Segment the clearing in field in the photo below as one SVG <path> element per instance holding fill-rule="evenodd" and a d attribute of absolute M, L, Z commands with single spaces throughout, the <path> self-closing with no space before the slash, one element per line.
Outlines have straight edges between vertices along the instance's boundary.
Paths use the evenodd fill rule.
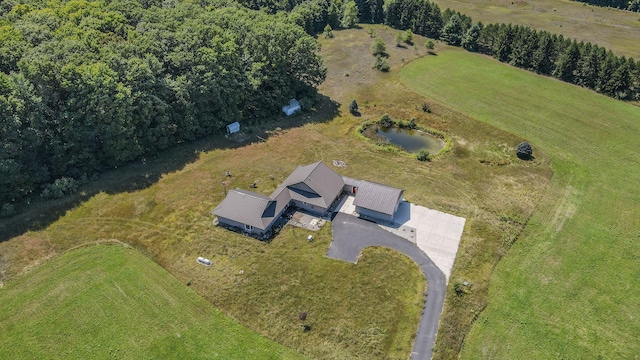
<path fill-rule="evenodd" d="M 640 136 L 640 108 L 599 95 L 593 92 L 501 64 L 490 58 L 452 49 L 412 63 L 403 69 L 401 76 L 404 83 L 421 94 L 482 121 L 521 136 L 531 142 L 534 148 L 547 154 L 553 166 L 554 176 L 544 196 L 519 239 L 497 267 L 491 281 L 488 307 L 476 320 L 463 349 L 463 358 L 517 358 L 524 354 L 531 358 L 634 358 L 640 351 L 640 320 L 637 315 L 637 300 L 640 296 L 640 289 L 634 285 L 640 273 L 639 217 L 640 189 L 637 183 L 640 161 L 637 140 Z"/>

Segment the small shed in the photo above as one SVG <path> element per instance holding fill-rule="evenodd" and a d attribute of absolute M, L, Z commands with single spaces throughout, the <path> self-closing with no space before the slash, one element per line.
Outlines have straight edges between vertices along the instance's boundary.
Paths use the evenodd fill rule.
<path fill-rule="evenodd" d="M 301 108 L 300 104 L 297 100 L 293 99 L 289 100 L 289 104 L 282 107 L 282 110 L 288 117 L 296 112 L 301 110 Z"/>
<path fill-rule="evenodd" d="M 240 124 L 239 122 L 235 122 L 226 126 L 227 133 L 230 134 L 236 133 L 239 132 L 240 128 Z"/>

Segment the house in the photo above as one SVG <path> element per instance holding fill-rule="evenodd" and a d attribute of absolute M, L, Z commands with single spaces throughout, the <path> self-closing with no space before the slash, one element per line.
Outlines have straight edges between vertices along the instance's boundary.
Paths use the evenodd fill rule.
<path fill-rule="evenodd" d="M 296 100 L 292 98 L 289 102 L 289 104 L 282 107 L 282 111 L 288 116 L 292 115 L 293 114 L 298 111 L 301 111 L 301 107 L 300 103 Z"/>
<path fill-rule="evenodd" d="M 240 124 L 239 122 L 235 122 L 226 126 L 227 134 L 231 134 L 236 133 L 240 131 Z"/>
<path fill-rule="evenodd" d="M 230 190 L 225 199 L 211 212 L 218 217 L 219 224 L 240 228 L 247 232 L 261 235 L 265 234 L 280 217 L 284 211 L 288 206 L 289 200 L 281 199 L 280 203 L 276 200 L 262 194 L 241 189 Z"/>
<path fill-rule="evenodd" d="M 299 208 L 315 214 L 322 215 L 328 211 L 331 206 L 338 198 L 342 194 L 344 183 L 343 178 L 322 162 L 317 162 L 309 165 L 297 167 L 274 193 L 272 196 L 280 191 L 288 191 L 293 205 Z"/>
<path fill-rule="evenodd" d="M 297 167 L 270 196 L 241 189 L 230 190 L 226 197 L 211 213 L 218 217 L 219 224 L 237 228 L 249 233 L 262 236 L 268 233 L 271 228 L 288 208 L 292 206 L 310 213 L 320 216 L 327 215 L 338 202 L 343 194 L 355 195 L 354 204 L 358 213 L 369 218 L 388 221 L 393 221 L 394 214 L 397 210 L 404 191 L 377 183 L 340 176 L 325 164 L 320 161 L 315 163 Z"/>

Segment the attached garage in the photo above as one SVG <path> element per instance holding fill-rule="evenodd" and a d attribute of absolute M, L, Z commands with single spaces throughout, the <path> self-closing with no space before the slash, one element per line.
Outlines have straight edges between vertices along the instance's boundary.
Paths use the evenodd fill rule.
<path fill-rule="evenodd" d="M 359 182 L 355 190 L 355 194 L 354 205 L 358 214 L 362 217 L 372 218 L 373 220 L 392 221 L 400 203 L 402 200 L 403 190 L 363 180 Z"/>

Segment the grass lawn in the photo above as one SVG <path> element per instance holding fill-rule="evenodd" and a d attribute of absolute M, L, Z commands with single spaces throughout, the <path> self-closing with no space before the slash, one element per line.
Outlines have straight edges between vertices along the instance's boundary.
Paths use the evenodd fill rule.
<path fill-rule="evenodd" d="M 47 262 L 28 274 L 0 289 L 0 359 L 52 358 L 77 359 L 132 358 L 173 358 L 179 353 L 181 358 L 197 359 L 300 359 L 301 355 L 247 329 L 220 312 L 204 299 L 178 281 L 165 270 L 135 250 L 121 244 L 109 244 L 83 247 L 66 253 Z"/>
<path fill-rule="evenodd" d="M 334 39 L 321 39 L 328 78 L 319 90 L 325 99 L 314 112 L 258 127 L 245 127 L 254 143 L 230 145 L 229 140 L 215 136 L 176 148 L 103 175 L 99 181 L 83 186 L 84 195 L 75 206 L 41 230 L 34 230 L 0 243 L 0 281 L 10 284 L 27 271 L 79 244 L 114 238 L 140 250 L 219 309 L 248 328 L 314 359 L 406 359 L 410 354 L 425 291 L 424 276 L 408 257 L 387 249 L 366 249 L 356 266 L 324 257 L 331 240 L 330 223 L 315 235 L 313 244 L 306 241 L 307 231 L 289 226 L 269 244 L 213 226 L 210 211 L 224 198 L 222 181 L 228 181 L 227 188 L 247 188 L 258 179 L 257 191 L 267 195 L 299 165 L 321 160 L 330 165 L 333 159 L 346 161 L 348 167 L 334 169 L 340 174 L 403 188 L 407 199 L 419 205 L 465 217 L 467 222 L 453 272 L 438 336 L 455 355 L 474 317 L 485 308 L 489 279 L 495 263 L 508 250 L 540 200 L 552 174 L 547 156 L 539 150 L 533 163 L 518 160 L 514 149 L 523 138 L 497 129 L 407 89 L 398 78 L 401 68 L 426 53 L 424 46 L 394 47 L 395 31 L 378 25 L 370 28 L 387 42 L 391 71 L 385 74 L 372 69 L 374 58 L 368 50 L 372 40 L 365 28 L 334 32 Z M 356 130 L 363 121 L 379 119 L 385 112 L 395 119 L 408 120 L 414 116 L 418 125 L 435 129 L 454 139 L 452 150 L 427 162 L 418 162 L 413 155 L 379 148 L 359 136 Z M 347 107 L 351 99 L 357 99 L 362 117 L 350 116 Z M 471 283 L 465 296 L 456 295 L 452 285 L 464 281 Z M 139 179 L 144 186 L 128 188 L 116 179 Z M 199 255 L 213 260 L 213 266 L 206 268 L 193 261 Z M 48 204 L 32 204 L 29 213 L 46 213 Z M 298 313 L 307 311 L 310 330 L 305 332 Z M 263 130 L 269 130 L 267 142 L 256 141 Z M 415 44 L 424 44 L 426 39 L 415 35 Z M 423 112 L 422 103 L 428 103 L 431 113 Z M 226 169 L 234 176 L 225 178 Z"/>
<path fill-rule="evenodd" d="M 467 15 L 471 16 L 474 21 L 481 21 L 485 24 L 494 23 L 510 23 L 529 26 L 539 30 L 544 30 L 571 38 L 586 42 L 596 43 L 612 51 L 617 55 L 623 55 L 637 59 L 640 57 L 640 13 L 587 5 L 583 3 L 566 0 L 520 0 L 516 1 L 506 0 L 434 0 L 444 10 L 448 7 Z"/>
<path fill-rule="evenodd" d="M 634 285 L 640 273 L 640 219 L 637 215 L 640 198 L 638 183 L 640 156 L 637 143 L 640 133 L 640 108 L 599 95 L 593 92 L 501 64 L 490 58 L 452 49 L 410 64 L 402 71 L 402 81 L 421 94 L 482 121 L 509 131 L 530 141 L 535 149 L 549 156 L 554 170 L 554 177 L 521 236 L 497 267 L 491 280 L 488 308 L 478 317 L 465 343 L 462 358 L 517 358 L 525 354 L 530 358 L 635 358 L 640 352 L 640 319 L 637 314 L 640 289 Z"/>

